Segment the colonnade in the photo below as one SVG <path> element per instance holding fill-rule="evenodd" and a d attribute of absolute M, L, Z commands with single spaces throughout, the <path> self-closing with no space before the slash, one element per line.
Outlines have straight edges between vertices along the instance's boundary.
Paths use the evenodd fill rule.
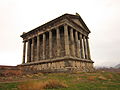
<path fill-rule="evenodd" d="M 27 41 L 23 41 L 23 61 L 22 63 L 38 61 L 48 59 L 54 58 L 52 50 L 55 48 L 56 48 L 56 57 L 61 57 L 61 42 L 63 42 L 64 42 L 64 56 L 69 56 L 76 57 L 82 59 L 86 59 L 90 60 L 91 59 L 90 55 L 90 51 L 88 37 L 82 34 L 78 31 L 74 29 L 66 24 L 65 24 L 61 27 L 63 27 L 63 37 L 62 37 L 61 36 L 62 32 L 61 34 L 61 29 L 58 27 L 54 29 L 56 34 L 55 37 L 52 30 L 53 30 L 53 29 L 49 31 L 48 31 L 46 35 L 46 32 L 42 34 L 38 35 L 33 38 L 28 39 Z M 48 58 L 46 58 L 46 51 L 48 51 Z M 45 49 L 47 45 L 46 40 L 48 43 L 48 47 L 50 48 L 46 49 Z M 53 40 L 53 36 L 55 39 L 56 37 L 55 41 L 54 43 Z M 55 47 L 53 47 L 53 45 L 55 42 Z M 62 38 L 63 38 L 65 40 L 63 41 Z M 42 52 L 42 54 L 39 53 Z M 41 46 L 42 44 L 42 48 Z"/>

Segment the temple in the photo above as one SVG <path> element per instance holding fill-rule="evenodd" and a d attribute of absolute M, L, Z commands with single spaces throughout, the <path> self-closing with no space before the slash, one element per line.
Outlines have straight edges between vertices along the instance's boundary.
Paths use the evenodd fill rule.
<path fill-rule="evenodd" d="M 82 19 L 79 14 L 74 15 L 70 14 L 65 14 L 61 16 L 36 28 L 26 33 L 24 32 L 21 36 L 23 39 L 23 58 L 21 66 L 23 66 L 31 68 L 31 67 L 35 69 L 36 70 L 55 71 L 75 71 L 86 72 L 93 71 L 93 63 L 94 63 L 91 59 L 89 43 L 89 39 L 88 34 L 89 36 L 90 31 Z"/>

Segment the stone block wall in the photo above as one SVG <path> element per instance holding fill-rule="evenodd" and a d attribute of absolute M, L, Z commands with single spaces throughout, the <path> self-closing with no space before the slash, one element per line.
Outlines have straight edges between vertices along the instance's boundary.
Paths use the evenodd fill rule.
<path fill-rule="evenodd" d="M 36 71 L 45 72 L 77 72 L 75 71 L 80 72 L 93 72 L 94 71 L 93 64 L 94 63 L 89 62 L 85 62 L 73 60 L 62 60 L 62 61 L 48 62 L 47 64 L 47 62 L 39 64 L 29 65 L 23 66 L 26 70 L 31 71 L 35 71 L 38 72 Z"/>

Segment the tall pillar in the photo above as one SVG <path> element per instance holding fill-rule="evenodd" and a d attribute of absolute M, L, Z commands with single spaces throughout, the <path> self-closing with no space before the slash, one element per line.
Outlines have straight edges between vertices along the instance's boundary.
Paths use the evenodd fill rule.
<path fill-rule="evenodd" d="M 40 56 L 40 38 L 38 34 L 37 39 L 37 59 L 39 62 Z"/>
<path fill-rule="evenodd" d="M 34 38 L 32 38 L 31 51 L 31 61 L 34 61 Z"/>
<path fill-rule="evenodd" d="M 76 45 L 76 49 L 77 57 L 80 57 L 80 47 L 78 41 L 78 33 L 79 32 L 75 31 L 75 39 L 76 43 L 75 41 Z"/>
<path fill-rule="evenodd" d="M 87 47 L 88 59 L 92 60 L 91 59 L 90 50 L 89 45 L 89 41 L 87 36 L 86 41 Z"/>
<path fill-rule="evenodd" d="M 75 45 L 73 33 L 73 28 L 70 29 L 70 33 L 71 45 L 71 52 L 72 56 L 75 56 Z"/>
<path fill-rule="evenodd" d="M 45 43 L 46 37 L 44 32 L 43 37 L 43 59 L 45 59 Z"/>
<path fill-rule="evenodd" d="M 57 56 L 60 56 L 60 35 L 59 28 L 56 28 L 56 32 L 57 44 Z"/>
<path fill-rule="evenodd" d="M 65 56 L 69 56 L 70 55 L 69 44 L 68 32 L 68 28 L 67 24 L 64 24 L 64 35 L 65 47 Z"/>
<path fill-rule="evenodd" d="M 49 31 L 49 57 L 52 58 L 52 31 Z"/>
<path fill-rule="evenodd" d="M 83 36 L 83 40 L 84 46 L 84 51 L 85 59 L 87 59 L 87 52 L 86 43 L 85 36 Z"/>
<path fill-rule="evenodd" d="M 25 63 L 25 59 L 26 51 L 26 42 L 24 40 L 23 45 L 23 59 L 22 63 Z"/>
<path fill-rule="evenodd" d="M 27 49 L 27 62 L 31 62 L 31 47 L 30 40 L 28 40 L 28 42 L 27 46 L 28 44 Z"/>
<path fill-rule="evenodd" d="M 80 54 L 82 55 L 80 55 L 82 59 L 84 58 L 83 45 L 82 38 L 82 34 L 80 32 L 79 36 L 80 34 Z"/>

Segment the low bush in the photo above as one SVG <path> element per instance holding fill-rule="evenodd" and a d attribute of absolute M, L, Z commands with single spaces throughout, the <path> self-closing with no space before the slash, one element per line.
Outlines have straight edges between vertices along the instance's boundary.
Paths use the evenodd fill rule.
<path fill-rule="evenodd" d="M 65 85 L 65 83 L 58 80 L 56 80 L 50 79 L 52 80 L 48 80 L 43 82 L 40 81 L 36 82 L 38 81 L 34 82 L 28 82 L 23 84 L 23 83 L 18 86 L 19 90 L 40 90 L 49 89 L 62 88 L 67 88 L 68 87 L 66 83 Z"/>

